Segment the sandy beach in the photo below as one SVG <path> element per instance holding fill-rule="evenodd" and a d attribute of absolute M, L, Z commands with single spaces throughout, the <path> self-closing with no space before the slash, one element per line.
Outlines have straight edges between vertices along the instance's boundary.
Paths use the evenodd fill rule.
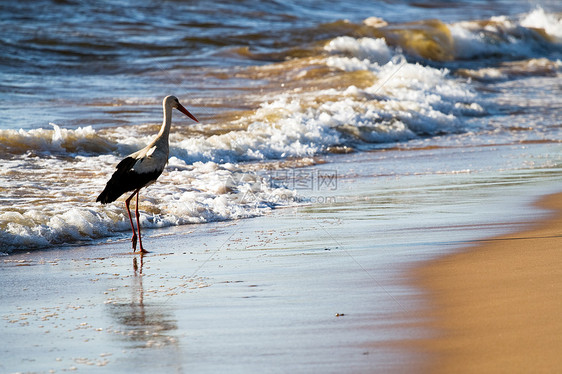
<path fill-rule="evenodd" d="M 477 246 L 439 259 L 423 266 L 417 274 L 422 283 L 430 292 L 433 307 L 430 314 L 438 336 L 424 342 L 422 349 L 430 352 L 435 357 L 429 371 L 433 373 L 556 373 L 562 366 L 562 321 L 560 317 L 562 313 L 562 270 L 560 263 L 562 244 L 562 193 L 543 198 L 538 205 L 551 212 L 547 218 L 533 224 L 526 230 L 476 242 Z"/>
<path fill-rule="evenodd" d="M 148 255 L 131 254 L 128 232 L 110 241 L 11 254 L 0 259 L 0 319 L 3 341 L 0 351 L 0 371 L 8 373 L 25 372 L 43 373 L 77 371 L 122 373 L 129 372 L 182 372 L 361 373 L 368 372 L 393 373 L 433 371 L 435 364 L 467 367 L 457 357 L 471 351 L 452 338 L 457 325 L 449 325 L 449 316 L 465 313 L 465 306 L 455 303 L 488 288 L 462 280 L 460 286 L 441 275 L 423 269 L 424 286 L 433 291 L 430 295 L 411 275 L 410 270 L 425 260 L 434 259 L 476 240 L 523 228 L 542 214 L 526 205 L 553 188 L 559 176 L 541 171 L 513 180 L 512 173 L 471 176 L 454 172 L 457 162 L 465 162 L 466 155 L 447 148 L 413 152 L 393 151 L 349 155 L 301 170 L 323 172 L 337 170 L 337 188 L 308 191 L 319 202 L 274 211 L 256 218 L 143 231 Z M 538 339 L 557 339 L 556 302 L 557 282 L 535 277 L 554 277 L 556 252 L 552 248 L 534 259 L 536 266 L 528 259 L 521 266 L 518 252 L 487 250 L 488 241 L 483 242 L 486 247 L 435 261 L 436 273 L 464 263 L 461 258 L 490 253 L 496 261 L 488 263 L 493 269 L 510 264 L 516 269 L 506 269 L 499 274 L 538 287 L 531 309 L 542 316 L 534 327 L 547 329 L 548 334 L 532 335 L 540 330 L 524 330 Z M 435 171 L 421 176 L 405 171 L 398 176 L 373 178 L 381 172 L 383 158 L 388 168 L 399 170 L 397 165 L 414 165 L 428 158 L 445 161 L 432 163 Z M 526 231 L 488 242 L 504 244 L 514 241 L 526 246 L 535 241 L 558 240 L 554 225 L 535 234 Z M 474 325 L 465 328 L 485 341 L 494 329 Z M 511 350 L 500 343 L 506 360 L 528 356 Z M 525 301 L 517 307 L 515 317 L 526 322 Z M 503 324 L 498 324 L 490 342 L 503 334 Z M 482 309 L 484 316 L 502 315 L 496 310 Z M 436 313 L 426 314 L 428 306 L 434 305 Z M 519 330 L 511 330 L 517 346 Z M 494 298 L 492 309 L 505 300 Z M 555 359 L 555 344 L 547 343 Z M 546 353 L 537 342 L 537 355 Z M 441 288 L 444 279 L 453 289 Z M 528 340 L 520 349 L 535 345 Z M 475 154 L 482 158 L 488 147 Z M 475 321 L 463 314 L 463 322 Z M 470 307 L 468 316 L 477 315 Z"/>

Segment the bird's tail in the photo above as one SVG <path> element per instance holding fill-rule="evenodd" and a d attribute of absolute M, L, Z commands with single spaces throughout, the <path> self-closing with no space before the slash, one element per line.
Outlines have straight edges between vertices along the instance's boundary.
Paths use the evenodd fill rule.
<path fill-rule="evenodd" d="M 109 182 L 108 184 L 99 196 L 97 197 L 96 202 L 100 202 L 104 204 L 110 203 L 118 199 L 124 192 L 125 191 L 120 191 L 114 188 L 113 189 Z"/>

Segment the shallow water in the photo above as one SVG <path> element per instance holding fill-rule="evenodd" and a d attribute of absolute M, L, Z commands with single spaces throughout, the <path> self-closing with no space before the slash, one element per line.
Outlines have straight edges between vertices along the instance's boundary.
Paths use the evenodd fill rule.
<path fill-rule="evenodd" d="M 560 169 L 560 77 L 562 62 L 562 9 L 558 2 L 488 2 L 484 1 L 446 2 L 335 2 L 327 8 L 325 2 L 218 2 L 208 3 L 172 1 L 159 4 L 118 1 L 105 2 L 41 1 L 30 5 L 22 3 L 1 4 L 3 28 L 12 31 L 1 35 L 0 91 L 2 119 L 0 125 L 0 253 L 126 237 L 130 228 L 122 201 L 103 207 L 94 202 L 119 159 L 144 146 L 158 132 L 161 97 L 174 93 L 202 122 L 194 125 L 176 113 L 171 138 L 171 161 L 158 183 L 144 190 L 141 196 L 142 226 L 152 228 L 259 216 L 274 208 L 311 202 L 306 189 L 315 176 L 299 173 L 300 168 L 335 161 L 340 153 L 404 150 L 405 163 L 382 163 L 380 175 L 399 178 L 401 168 L 419 176 L 434 168 L 440 157 L 426 158 L 426 149 L 454 149 L 465 152 L 506 145 L 545 144 L 531 159 L 516 158 L 506 165 L 501 152 L 492 152 L 458 165 L 458 173 L 496 173 L 506 170 Z"/>

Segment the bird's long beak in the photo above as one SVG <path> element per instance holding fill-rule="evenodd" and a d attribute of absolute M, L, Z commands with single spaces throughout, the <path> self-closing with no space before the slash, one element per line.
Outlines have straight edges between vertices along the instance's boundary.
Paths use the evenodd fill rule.
<path fill-rule="evenodd" d="M 199 122 L 187 109 L 180 104 L 178 103 L 177 109 L 192 119 L 197 122 Z"/>

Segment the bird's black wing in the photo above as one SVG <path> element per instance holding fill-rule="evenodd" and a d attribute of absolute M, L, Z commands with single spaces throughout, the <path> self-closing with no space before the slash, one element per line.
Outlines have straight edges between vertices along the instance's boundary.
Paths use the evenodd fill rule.
<path fill-rule="evenodd" d="M 113 202 L 126 192 L 139 189 L 145 186 L 159 177 L 163 170 L 156 170 L 146 173 L 139 173 L 132 169 L 139 159 L 132 157 L 127 157 L 120 162 L 116 167 L 117 170 L 115 171 L 102 193 L 98 196 L 96 200 L 104 204 Z"/>
<path fill-rule="evenodd" d="M 118 176 L 124 175 L 131 170 L 137 161 L 138 160 L 132 157 L 126 157 L 126 158 L 119 162 L 116 167 L 117 170 L 113 174 L 112 178 Z"/>

